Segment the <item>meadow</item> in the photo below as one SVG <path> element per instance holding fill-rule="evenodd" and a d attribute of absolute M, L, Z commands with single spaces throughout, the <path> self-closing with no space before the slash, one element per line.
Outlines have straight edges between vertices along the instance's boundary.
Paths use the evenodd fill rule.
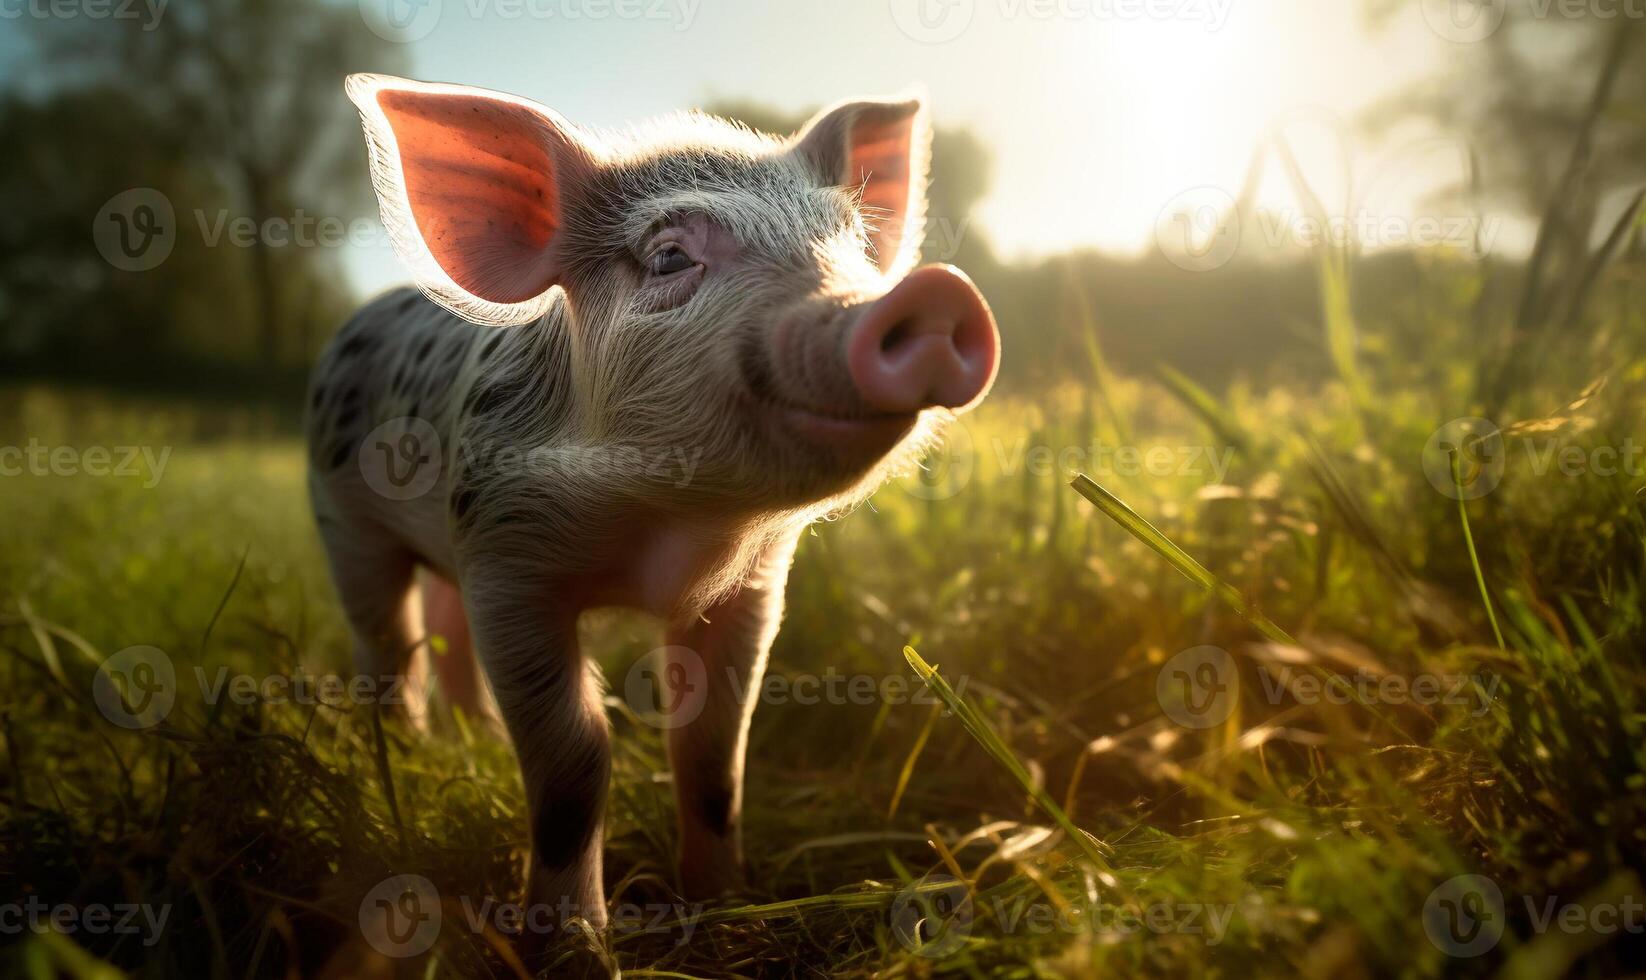
<path fill-rule="evenodd" d="M 649 623 L 613 614 L 589 622 L 585 645 L 605 667 L 615 748 L 605 869 L 615 928 L 561 939 L 544 975 L 887 977 L 1610 975 L 1646 968 L 1640 909 L 1646 854 L 1645 626 L 1646 470 L 1637 450 L 1646 364 L 1625 283 L 1596 302 L 1583 332 L 1556 338 L 1495 404 L 1481 395 L 1478 366 L 1522 343 L 1498 330 L 1480 267 L 1436 259 L 1401 294 L 1354 298 L 1328 266 L 1314 346 L 1328 371 L 1203 388 L 1166 365 L 1132 377 L 1109 367 L 1093 332 L 1081 383 L 1000 394 L 958 427 L 945 450 L 858 510 L 806 533 L 752 738 L 745 825 L 752 893 L 715 906 L 691 906 L 674 894 L 672 805 L 660 732 L 625 682 L 658 640 Z M 5 392 L 6 444 L 74 447 L 80 471 L 4 475 L 0 546 L 1 899 L 20 908 L 70 908 L 58 927 L 5 928 L 3 959 L 23 976 L 525 976 L 507 934 L 527 843 L 521 789 L 509 746 L 471 720 L 442 710 L 429 736 L 380 722 L 370 708 L 291 696 L 259 678 L 347 674 L 348 643 L 306 507 L 301 448 L 277 418 L 35 387 Z M 176 701 L 157 724 L 124 729 L 98 703 L 104 659 L 135 646 L 157 647 L 174 671 Z M 416 874 L 437 890 L 438 926 L 415 956 L 387 956 L 362 926 L 374 887 Z M 99 476 L 84 472 L 89 447 L 147 447 L 164 470 Z M 164 916 L 163 928 L 101 931 L 72 911 L 100 904 Z M 1450 421 L 1480 415 L 1502 427 L 1496 442 L 1473 440 Z M 243 697 L 217 679 L 253 678 Z"/>

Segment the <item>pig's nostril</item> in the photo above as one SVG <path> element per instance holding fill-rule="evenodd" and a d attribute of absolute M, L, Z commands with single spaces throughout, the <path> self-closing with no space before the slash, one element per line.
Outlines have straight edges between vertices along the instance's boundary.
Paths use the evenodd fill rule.
<path fill-rule="evenodd" d="M 915 329 L 914 321 L 909 318 L 903 318 L 893 325 L 882 338 L 879 349 L 884 353 L 889 353 L 902 344 Z"/>
<path fill-rule="evenodd" d="M 867 406 L 885 412 L 914 412 L 930 406 L 961 408 L 978 400 L 992 381 L 997 359 L 998 341 L 993 319 L 980 294 L 958 271 L 937 265 L 917 270 L 863 312 L 853 329 L 848 348 L 849 369 L 859 394 Z"/>

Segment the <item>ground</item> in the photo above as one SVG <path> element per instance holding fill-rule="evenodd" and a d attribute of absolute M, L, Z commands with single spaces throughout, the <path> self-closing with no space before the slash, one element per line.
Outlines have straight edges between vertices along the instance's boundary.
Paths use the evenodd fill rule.
<path fill-rule="evenodd" d="M 660 733 L 626 682 L 658 637 L 644 621 L 608 614 L 588 624 L 586 642 L 607 673 L 615 755 L 605 869 L 615 928 L 560 938 L 545 975 L 816 976 L 1370 975 L 1616 973 L 1643 967 L 1640 877 L 1646 846 L 1640 575 L 1646 556 L 1641 461 L 1626 465 L 1646 364 L 1623 355 L 1571 360 L 1497 407 L 1470 396 L 1470 340 L 1460 318 L 1419 331 L 1369 327 L 1323 377 L 1238 382 L 1213 394 L 1168 370 L 1117 379 L 1094 349 L 1089 382 L 999 395 L 955 432 L 949 450 L 857 511 L 804 536 L 750 749 L 746 828 L 751 894 L 699 907 L 675 896 L 673 814 Z M 300 447 L 281 424 L 244 413 L 39 388 L 5 393 L 15 446 L 75 447 L 65 461 L 0 477 L 0 676 L 4 676 L 0 956 L 37 974 L 518 976 L 508 903 L 517 901 L 527 830 L 509 746 L 446 710 L 423 736 L 346 699 L 323 705 L 277 679 L 347 673 L 348 644 L 306 508 Z M 1440 431 L 1451 419 L 1490 413 L 1507 429 L 1498 452 Z M 93 447 L 146 447 L 127 474 L 93 475 Z M 138 710 L 162 661 L 173 672 L 175 703 Z M 394 905 L 434 927 L 407 934 L 372 917 Z M 1443 442 L 1464 445 L 1462 507 Z M 937 695 L 915 673 L 935 664 Z M 1076 492 L 1076 471 L 1103 489 Z"/>

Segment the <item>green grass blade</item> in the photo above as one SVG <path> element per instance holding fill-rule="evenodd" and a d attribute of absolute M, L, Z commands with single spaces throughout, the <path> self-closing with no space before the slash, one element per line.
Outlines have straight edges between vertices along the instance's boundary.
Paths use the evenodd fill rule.
<path fill-rule="evenodd" d="M 1467 512 L 1462 480 L 1459 454 L 1454 450 L 1451 454 L 1451 467 L 1454 485 L 1458 490 L 1457 501 L 1462 529 L 1467 550 L 1486 613 L 1499 649 L 1506 649 L 1504 639 L 1495 614 L 1494 608 L 1475 544 Z"/>
<path fill-rule="evenodd" d="M 1164 558 L 1183 575 L 1215 595 L 1267 638 L 1291 646 L 1299 646 L 1296 640 L 1252 605 L 1241 592 L 1214 576 L 1196 560 L 1123 502 L 1083 474 L 1078 474 L 1071 484 L 1073 488 L 1131 534 Z"/>
<path fill-rule="evenodd" d="M 927 663 L 912 647 L 904 646 L 904 656 L 928 687 L 960 721 L 976 741 L 1009 772 L 1022 789 L 1063 829 L 1093 865 L 1106 872 L 1111 868 L 1100 850 L 1104 846 L 1098 840 L 1077 827 L 1061 807 L 1033 778 L 1030 772 L 994 730 L 985 717 L 959 695 L 937 671 L 935 666 Z"/>

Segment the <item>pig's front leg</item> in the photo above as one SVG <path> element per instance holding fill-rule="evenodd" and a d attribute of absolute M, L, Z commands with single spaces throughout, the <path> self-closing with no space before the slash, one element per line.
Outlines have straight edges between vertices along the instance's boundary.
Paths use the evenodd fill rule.
<path fill-rule="evenodd" d="M 788 569 L 797 538 L 792 536 L 771 547 L 738 592 L 686 623 L 672 625 L 667 638 L 677 657 L 699 657 L 707 690 L 703 699 L 675 698 L 676 705 L 698 711 L 697 717 L 668 730 L 668 748 L 676 790 L 680 846 L 679 869 L 683 889 L 690 898 L 714 897 L 739 888 L 744 883 L 740 825 L 746 744 L 769 649 L 780 624 Z M 695 671 L 673 670 L 675 677 L 690 677 Z"/>
<path fill-rule="evenodd" d="M 526 896 L 533 915 L 526 920 L 534 930 L 561 925 L 578 914 L 600 929 L 607 923 L 602 876 L 603 818 L 610 764 L 610 742 L 597 671 L 581 655 L 576 638 L 576 611 L 557 601 L 555 588 L 523 568 L 501 563 L 466 570 L 462 581 L 477 650 L 519 759 L 530 816 L 531 859 Z M 524 937 L 529 947 L 542 947 L 551 937 L 535 934 Z"/>

